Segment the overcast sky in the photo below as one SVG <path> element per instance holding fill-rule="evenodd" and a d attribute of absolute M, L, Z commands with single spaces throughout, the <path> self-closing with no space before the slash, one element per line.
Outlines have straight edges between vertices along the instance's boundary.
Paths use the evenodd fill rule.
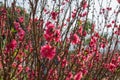
<path fill-rule="evenodd" d="M 109 15 L 111 15 L 114 11 L 116 8 L 116 7 L 120 6 L 120 4 L 118 4 L 117 0 L 93 0 L 91 1 L 95 1 L 95 7 L 96 13 L 94 14 L 99 14 L 100 7 L 99 6 L 98 1 L 103 1 L 102 7 L 105 8 L 108 6 L 108 2 L 112 1 L 111 2 L 110 6 L 112 9 L 113 10 L 109 12 Z M 23 6 L 23 2 L 24 3 L 24 7 L 27 9 L 29 9 L 28 0 L 17 0 L 17 5 L 22 6 Z M 88 17 L 90 18 L 88 19 L 92 19 L 92 15 L 93 13 L 92 12 L 93 8 L 91 8 L 91 12 Z M 51 6 L 50 7 L 50 3 L 51 5 L 53 0 L 46 0 L 49 1 L 49 9 Z M 9 7 L 10 5 L 10 3 L 14 0 L 7 0 L 8 2 Z M 102 15 L 100 19 L 99 17 L 100 20 L 97 19 L 96 21 L 102 21 L 102 17 L 103 19 Z M 118 19 L 119 19 L 120 19 L 120 15 L 119 14 Z M 4 0 L 0 0 L 0 1 L 4 2 Z M 119 24 L 120 24 L 120 20 L 119 20 Z M 94 15 L 97 16 L 99 15 Z M 79 0 L 79 1 L 80 1 L 81 0 Z M 74 9 L 74 6 L 73 7 Z"/>
<path fill-rule="evenodd" d="M 25 6 L 26 6 L 26 8 L 28 8 L 28 0 L 17 0 L 17 2 L 19 2 L 19 5 L 22 5 L 23 4 L 23 1 L 25 2 Z M 114 8 L 120 4 L 118 4 L 117 0 L 111 0 L 111 7 Z M 110 1 L 110 0 L 103 0 L 104 1 L 103 4 L 104 6 L 106 6 L 107 1 Z M 96 3 L 96 7 L 99 7 L 97 3 L 98 3 L 98 0 L 95 0 L 95 3 Z M 10 4 L 13 0 L 7 0 Z M 4 0 L 0 0 L 0 2 L 4 2 Z M 48 1 L 51 1 L 51 0 L 48 0 Z M 102 1 L 102 0 L 101 0 Z"/>

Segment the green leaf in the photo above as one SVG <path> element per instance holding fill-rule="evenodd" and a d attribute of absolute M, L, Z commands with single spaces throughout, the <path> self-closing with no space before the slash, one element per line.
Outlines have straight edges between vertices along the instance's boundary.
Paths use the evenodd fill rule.
<path fill-rule="evenodd" d="M 18 52 L 18 50 L 16 49 L 13 54 L 14 58 Z"/>
<path fill-rule="evenodd" d="M 77 21 L 78 26 L 81 26 L 82 25 L 82 21 L 80 20 Z"/>
<path fill-rule="evenodd" d="M 18 32 L 13 28 L 11 28 L 11 32 L 14 33 Z"/>
<path fill-rule="evenodd" d="M 92 27 L 92 23 L 89 22 L 91 21 L 87 21 L 85 25 L 85 29 L 88 33 L 90 31 Z"/>
<path fill-rule="evenodd" d="M 59 12 L 59 8 L 55 8 L 55 12 Z"/>
<path fill-rule="evenodd" d="M 86 41 L 85 39 L 85 45 L 89 44 L 90 40 L 91 39 L 87 39 Z"/>

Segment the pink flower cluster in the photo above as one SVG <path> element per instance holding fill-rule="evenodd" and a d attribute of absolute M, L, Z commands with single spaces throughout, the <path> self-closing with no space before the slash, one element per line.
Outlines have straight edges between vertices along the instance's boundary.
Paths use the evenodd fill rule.
<path fill-rule="evenodd" d="M 53 40 L 57 42 L 60 41 L 60 30 L 59 29 L 55 29 L 55 27 L 51 22 L 47 22 L 46 24 L 46 28 L 44 36 L 47 41 L 49 42 Z"/>
<path fill-rule="evenodd" d="M 14 22 L 14 26 L 17 32 L 18 38 L 19 36 L 19 41 L 22 41 L 23 40 L 25 35 L 25 31 L 20 27 L 20 23 L 18 22 Z"/>
<path fill-rule="evenodd" d="M 55 20 L 56 20 L 58 13 L 54 11 L 52 11 L 51 14 L 52 19 Z"/>
<path fill-rule="evenodd" d="M 70 39 L 70 40 L 72 43 L 73 44 L 78 44 L 80 41 L 80 39 L 78 35 L 76 34 L 71 34 Z"/>
<path fill-rule="evenodd" d="M 48 58 L 46 59 L 52 60 L 54 57 L 56 53 L 56 49 L 50 45 L 49 44 L 45 44 L 47 45 L 42 46 L 40 51 L 41 55 L 43 58 Z"/>

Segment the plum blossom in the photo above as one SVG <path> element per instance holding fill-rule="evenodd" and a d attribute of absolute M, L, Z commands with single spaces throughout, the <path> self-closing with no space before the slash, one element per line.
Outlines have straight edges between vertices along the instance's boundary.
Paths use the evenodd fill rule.
<path fill-rule="evenodd" d="M 14 22 L 14 27 L 17 31 L 19 29 L 20 25 L 20 23 L 18 22 Z"/>
<path fill-rule="evenodd" d="M 74 76 L 74 80 L 81 80 L 83 76 L 84 75 L 80 72 L 79 72 Z"/>
<path fill-rule="evenodd" d="M 14 49 L 17 47 L 17 41 L 14 39 L 13 39 L 10 44 L 10 46 L 13 50 Z"/>
<path fill-rule="evenodd" d="M 20 23 L 23 23 L 24 21 L 24 17 L 20 17 L 18 18 Z"/>
<path fill-rule="evenodd" d="M 71 39 L 72 44 L 78 44 L 80 41 L 79 36 L 76 34 L 74 34 L 70 36 L 70 41 Z"/>
<path fill-rule="evenodd" d="M 74 77 L 73 76 L 72 72 L 69 72 L 65 80 L 72 80 L 70 79 Z"/>
<path fill-rule="evenodd" d="M 73 13 L 72 11 L 72 18 L 75 18 L 76 14 L 75 10 Z"/>
<path fill-rule="evenodd" d="M 17 75 L 18 75 L 23 71 L 23 67 L 20 63 L 20 65 L 18 65 Z"/>
<path fill-rule="evenodd" d="M 107 64 L 103 64 L 105 65 L 103 66 L 111 72 L 114 72 L 116 70 L 117 66 L 111 62 L 112 63 Z"/>
<path fill-rule="evenodd" d="M 86 1 L 84 1 L 82 6 L 84 10 L 85 9 L 89 6 L 88 5 Z"/>
<path fill-rule="evenodd" d="M 13 62 L 15 63 L 12 63 L 12 67 L 15 68 L 16 68 L 17 64 L 18 63 Z"/>
<path fill-rule="evenodd" d="M 25 35 L 25 31 L 20 27 L 20 23 L 18 22 L 14 22 L 14 26 L 16 30 L 18 33 L 17 33 L 20 41 L 22 41 Z"/>
<path fill-rule="evenodd" d="M 14 50 L 17 46 L 17 42 L 14 38 L 7 46 L 5 52 L 6 53 L 7 53 L 11 50 Z"/>
<path fill-rule="evenodd" d="M 54 35 L 53 34 L 54 26 L 52 23 L 48 25 L 46 30 L 46 34 L 48 34 L 50 36 Z"/>
<path fill-rule="evenodd" d="M 57 43 L 58 42 L 60 41 L 60 30 L 55 30 L 54 39 Z"/>
<path fill-rule="evenodd" d="M 83 33 L 83 26 L 80 26 L 78 30 L 79 33 L 82 37 Z"/>
<path fill-rule="evenodd" d="M 116 65 L 112 63 L 111 62 L 108 66 L 108 70 L 112 72 L 114 72 L 116 68 Z"/>
<path fill-rule="evenodd" d="M 54 31 L 54 26 L 51 22 L 47 22 L 46 24 L 46 28 L 44 36 L 47 41 L 51 41 L 53 37 Z"/>
<path fill-rule="evenodd" d="M 68 63 L 66 59 L 63 59 L 62 62 L 62 66 L 64 69 L 65 65 L 66 67 Z"/>
<path fill-rule="evenodd" d="M 44 36 L 47 41 L 49 42 L 53 40 L 57 42 L 61 41 L 60 40 L 60 30 L 59 29 L 55 29 L 55 27 L 51 22 L 47 22 L 46 24 L 46 28 Z"/>
<path fill-rule="evenodd" d="M 56 20 L 58 13 L 54 11 L 52 11 L 51 14 L 52 19 L 55 20 Z"/>
<path fill-rule="evenodd" d="M 42 46 L 40 52 L 42 57 L 47 58 L 47 59 L 52 60 L 54 57 L 56 53 L 56 49 L 50 45 L 49 44 L 45 44 L 47 45 Z"/>

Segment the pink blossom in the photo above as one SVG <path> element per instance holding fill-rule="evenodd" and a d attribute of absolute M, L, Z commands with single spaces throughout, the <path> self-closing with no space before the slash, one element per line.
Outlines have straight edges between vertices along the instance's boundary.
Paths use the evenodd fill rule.
<path fill-rule="evenodd" d="M 22 72 L 23 68 L 22 65 L 18 65 L 18 70 L 17 75 L 18 75 Z"/>
<path fill-rule="evenodd" d="M 14 22 L 14 26 L 16 30 L 18 30 L 20 26 L 20 23 L 18 22 Z"/>
<path fill-rule="evenodd" d="M 15 8 L 15 11 L 18 13 L 22 12 L 21 11 L 21 9 L 19 8 Z"/>
<path fill-rule="evenodd" d="M 116 68 L 116 66 L 115 65 L 110 63 L 109 68 L 110 71 L 114 72 Z"/>
<path fill-rule="evenodd" d="M 74 80 L 81 80 L 83 76 L 84 75 L 80 72 L 79 72 L 74 76 Z"/>
<path fill-rule="evenodd" d="M 24 17 L 20 17 L 18 18 L 20 23 L 23 23 L 24 21 Z"/>
<path fill-rule="evenodd" d="M 15 63 L 12 63 L 12 67 L 15 68 L 16 68 L 17 64 L 18 63 L 13 62 Z"/>
<path fill-rule="evenodd" d="M 28 25 L 26 29 L 27 29 L 28 32 L 30 32 L 31 28 L 29 25 Z"/>
<path fill-rule="evenodd" d="M 49 34 L 44 34 L 45 39 L 49 42 L 50 41 L 52 40 L 52 36 L 47 35 Z"/>
<path fill-rule="evenodd" d="M 88 13 L 89 12 L 84 12 L 82 15 L 82 17 L 85 17 Z"/>
<path fill-rule="evenodd" d="M 30 70 L 29 66 L 28 68 L 27 66 L 25 70 L 27 71 L 25 72 L 27 72 L 31 71 Z"/>
<path fill-rule="evenodd" d="M 54 40 L 57 42 L 61 41 L 60 40 L 60 30 L 56 30 L 54 36 Z"/>
<path fill-rule="evenodd" d="M 75 18 L 76 14 L 75 10 L 73 13 L 72 11 L 72 18 Z"/>
<path fill-rule="evenodd" d="M 79 33 L 82 37 L 83 31 L 83 26 L 80 26 L 78 30 Z"/>
<path fill-rule="evenodd" d="M 42 57 L 49 58 L 47 59 L 52 60 L 54 57 L 56 53 L 56 49 L 50 45 L 49 44 L 45 44 L 47 45 L 42 46 L 40 52 Z"/>
<path fill-rule="evenodd" d="M 54 69 L 50 69 L 49 71 L 49 75 L 52 75 L 54 73 Z"/>
<path fill-rule="evenodd" d="M 117 62 L 120 63 L 120 57 L 119 55 Z"/>
<path fill-rule="evenodd" d="M 69 2 L 71 0 L 66 0 L 64 1 Z"/>
<path fill-rule="evenodd" d="M 42 11 L 47 12 L 47 9 L 43 8 L 45 9 Z"/>
<path fill-rule="evenodd" d="M 88 7 L 88 5 L 86 1 L 84 1 L 83 6 L 82 5 L 83 9 L 84 9 Z"/>
<path fill-rule="evenodd" d="M 72 80 L 70 79 L 74 77 L 73 76 L 72 72 L 69 72 L 65 80 Z"/>
<path fill-rule="evenodd" d="M 105 44 L 103 43 L 99 46 L 101 46 L 101 48 L 105 48 Z"/>
<path fill-rule="evenodd" d="M 44 25 L 47 26 L 50 24 L 53 24 L 49 21 Z"/>
<path fill-rule="evenodd" d="M 91 37 L 91 39 L 90 44 L 89 42 L 90 47 L 95 47 L 96 43 L 98 38 L 97 39 L 98 35 L 96 33 L 95 35 Z"/>
<path fill-rule="evenodd" d="M 23 29 L 19 29 L 18 35 L 20 36 L 24 36 L 25 35 L 25 31 Z"/>
<path fill-rule="evenodd" d="M 46 24 L 46 28 L 44 36 L 45 38 L 48 42 L 53 40 L 57 42 L 60 41 L 60 30 L 58 29 L 59 30 L 55 30 L 55 26 L 50 22 L 47 22 Z"/>
<path fill-rule="evenodd" d="M 67 66 L 67 64 L 68 64 L 66 59 L 63 59 L 62 62 L 62 67 L 65 68 L 63 67 Z"/>
<path fill-rule="evenodd" d="M 58 13 L 54 11 L 52 11 L 51 14 L 52 19 L 55 20 L 56 20 Z"/>
<path fill-rule="evenodd" d="M 120 4 L 120 0 L 117 0 L 119 4 Z"/>
<path fill-rule="evenodd" d="M 116 68 L 116 65 L 112 63 L 108 64 L 110 65 L 107 65 L 107 67 L 109 71 L 114 72 Z"/>
<path fill-rule="evenodd" d="M 85 30 L 83 33 L 83 36 L 86 36 L 87 34 L 87 32 Z"/>
<path fill-rule="evenodd" d="M 24 30 L 20 28 L 18 32 L 19 40 L 22 41 L 25 35 L 25 31 Z"/>
<path fill-rule="evenodd" d="M 0 68 L 1 70 L 3 66 L 2 65 L 2 64 L 0 60 Z"/>
<path fill-rule="evenodd" d="M 70 22 L 70 18 L 67 18 L 67 22 Z"/>
<path fill-rule="evenodd" d="M 76 34 L 72 34 L 74 35 L 71 35 L 70 39 L 73 45 L 74 44 L 78 44 L 80 41 L 79 36 Z"/>
<path fill-rule="evenodd" d="M 110 7 L 105 8 L 109 11 L 113 9 Z"/>
<path fill-rule="evenodd" d="M 112 27 L 112 25 L 110 24 L 108 24 L 107 27 L 108 28 Z"/>
<path fill-rule="evenodd" d="M 52 24 L 47 25 L 47 28 L 45 32 L 47 33 L 45 34 L 49 34 L 47 35 L 52 36 L 54 32 L 53 33 L 54 27 L 55 26 L 51 23 Z"/>
<path fill-rule="evenodd" d="M 11 50 L 10 49 L 14 50 L 17 46 L 17 42 L 14 38 L 10 43 L 11 44 L 7 45 L 7 51 Z"/>
<path fill-rule="evenodd" d="M 65 5 L 65 2 L 63 0 L 62 5 Z"/>

